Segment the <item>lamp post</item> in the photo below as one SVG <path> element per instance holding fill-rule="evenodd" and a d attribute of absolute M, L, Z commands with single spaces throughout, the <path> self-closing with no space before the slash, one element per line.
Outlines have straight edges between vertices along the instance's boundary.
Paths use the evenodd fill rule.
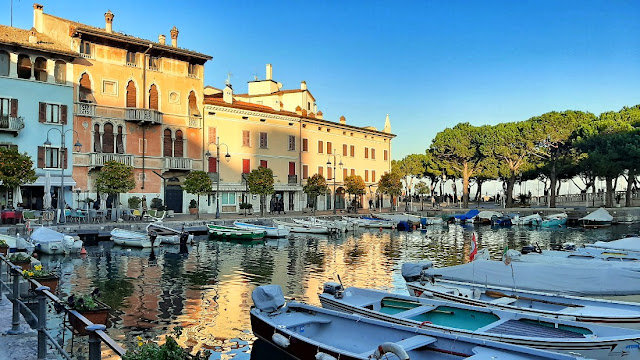
<path fill-rule="evenodd" d="M 216 184 L 216 211 L 215 218 L 218 219 L 220 218 L 219 207 L 219 194 L 220 172 L 219 174 L 220 168 L 220 145 L 224 145 L 227 150 L 227 154 L 225 155 L 225 159 L 228 163 L 231 157 L 229 151 L 228 145 L 219 142 L 219 137 L 216 137 L 216 143 L 209 143 L 207 146 L 207 151 L 205 155 L 209 158 L 212 155 L 209 150 L 210 145 L 216 145 L 216 173 L 218 174 Z"/>
<path fill-rule="evenodd" d="M 75 151 L 80 151 L 82 145 L 79 141 L 79 136 L 76 130 L 70 129 L 64 131 L 57 128 L 50 128 L 47 133 L 47 138 L 43 145 L 46 147 L 51 147 L 52 143 L 49 139 L 49 134 L 53 129 L 59 132 L 61 136 L 61 148 L 66 150 L 65 143 L 65 136 L 67 132 L 71 132 L 75 133 L 76 137 L 76 142 L 74 145 Z M 65 165 L 58 153 L 58 157 L 62 163 L 60 164 L 61 170 L 61 195 L 58 201 L 58 208 L 62 208 L 60 223 L 66 223 L 65 204 L 64 172 L 65 168 Z M 67 155 L 65 152 L 65 157 Z"/>
<path fill-rule="evenodd" d="M 335 151 L 333 154 L 333 194 L 334 198 L 333 205 L 333 215 L 337 214 L 336 204 L 337 204 L 336 183 L 336 156 Z M 338 165 L 342 168 L 344 164 L 342 162 L 342 156 L 340 155 L 336 155 L 339 156 L 340 157 L 340 161 Z M 327 163 L 327 165 L 331 166 L 332 162 L 330 161 L 331 155 L 329 155 Z"/>

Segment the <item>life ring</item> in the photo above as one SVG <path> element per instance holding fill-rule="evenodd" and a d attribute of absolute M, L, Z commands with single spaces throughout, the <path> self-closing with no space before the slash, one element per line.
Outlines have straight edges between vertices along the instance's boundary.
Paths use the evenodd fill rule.
<path fill-rule="evenodd" d="M 395 343 L 390 342 L 386 342 L 380 345 L 379 345 L 375 352 L 373 353 L 372 358 L 377 359 L 382 359 L 386 353 L 390 353 L 394 354 L 401 360 L 409 360 L 409 356 L 402 346 Z"/>
<path fill-rule="evenodd" d="M 434 324 L 430 321 L 424 321 L 417 327 L 421 328 L 423 325 L 428 324 Z"/>

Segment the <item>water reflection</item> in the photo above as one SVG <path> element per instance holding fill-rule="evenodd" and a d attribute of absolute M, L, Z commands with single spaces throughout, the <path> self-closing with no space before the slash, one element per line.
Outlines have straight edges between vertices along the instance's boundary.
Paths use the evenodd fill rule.
<path fill-rule="evenodd" d="M 132 249 L 113 247 L 108 241 L 87 249 L 89 254 L 82 258 L 43 258 L 48 267 L 58 266 L 62 271 L 61 289 L 63 298 L 71 292 L 88 292 L 97 287 L 101 289 L 105 300 L 114 310 L 109 334 L 126 347 L 134 345 L 136 336 L 141 335 L 146 339 L 157 339 L 171 333 L 176 326 L 184 328 L 177 342 L 195 349 L 211 349 L 215 351 L 213 358 L 260 359 L 277 357 L 268 344 L 255 343 L 252 355 L 249 347 L 256 341 L 250 330 L 248 311 L 251 305 L 251 291 L 260 284 L 281 284 L 286 296 L 319 306 L 318 295 L 325 281 L 335 280 L 338 273 L 345 285 L 385 289 L 402 293 L 407 292 L 399 270 L 403 262 L 430 259 L 437 266 L 456 265 L 467 261 L 471 234 L 476 233 L 479 247 L 488 249 L 493 258 L 499 258 L 505 246 L 518 250 L 525 245 L 537 243 L 543 248 L 569 241 L 579 244 L 622 237 L 628 233 L 637 233 L 640 225 L 623 225 L 600 230 L 560 229 L 499 228 L 450 225 L 406 233 L 391 231 L 364 231 L 339 237 L 301 236 L 256 242 L 248 244 L 210 241 L 201 237 L 194 246 L 164 246 L 157 249 Z"/>

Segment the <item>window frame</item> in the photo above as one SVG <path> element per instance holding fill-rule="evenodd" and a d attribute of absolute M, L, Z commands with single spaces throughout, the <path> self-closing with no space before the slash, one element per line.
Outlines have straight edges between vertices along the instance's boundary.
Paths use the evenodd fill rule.
<path fill-rule="evenodd" d="M 259 147 L 262 149 L 268 149 L 268 133 L 266 132 L 260 132 L 259 135 Z"/>
<path fill-rule="evenodd" d="M 295 135 L 288 135 L 289 142 L 288 143 L 288 150 L 291 151 L 295 151 L 296 149 L 296 139 Z"/>
<path fill-rule="evenodd" d="M 61 160 L 62 147 L 49 146 L 45 146 L 44 149 L 45 149 L 44 160 L 44 169 L 61 169 L 62 167 L 62 158 Z M 55 150 L 57 159 L 56 160 L 57 166 L 49 166 L 52 165 L 50 161 L 54 159 L 52 152 L 54 150 Z"/>

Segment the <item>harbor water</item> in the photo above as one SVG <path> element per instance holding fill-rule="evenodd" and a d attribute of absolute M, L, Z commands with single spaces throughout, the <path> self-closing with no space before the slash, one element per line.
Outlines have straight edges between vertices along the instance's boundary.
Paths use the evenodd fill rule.
<path fill-rule="evenodd" d="M 472 233 L 476 234 L 479 249 L 487 248 L 493 259 L 499 259 L 505 247 L 520 250 L 524 245 L 537 244 L 544 249 L 567 242 L 581 244 L 603 240 L 611 240 L 638 233 L 640 223 L 593 230 L 573 228 L 535 229 L 523 227 L 493 228 L 489 226 L 457 225 L 432 226 L 426 231 L 400 232 L 393 230 L 362 230 L 341 236 L 296 235 L 287 238 L 245 243 L 221 242 L 198 237 L 195 244 L 186 246 L 173 245 L 150 249 L 120 248 L 107 241 L 88 248 L 85 256 L 59 257 L 42 256 L 41 260 L 47 268 L 58 268 L 61 273 L 60 296 L 64 299 L 69 293 L 87 292 L 100 288 L 103 301 L 112 307 L 109 335 L 125 347 L 136 346 L 138 335 L 147 340 L 161 340 L 177 328 L 182 330 L 176 338 L 180 344 L 197 350 L 208 349 L 213 351 L 212 359 L 273 359 L 279 356 L 269 344 L 256 343 L 250 327 L 249 310 L 252 304 L 251 293 L 255 287 L 265 284 L 281 285 L 286 297 L 319 306 L 318 295 L 325 281 L 336 281 L 339 274 L 344 285 L 381 289 L 405 294 L 406 290 L 400 271 L 401 263 L 429 259 L 439 268 L 468 262 Z"/>

